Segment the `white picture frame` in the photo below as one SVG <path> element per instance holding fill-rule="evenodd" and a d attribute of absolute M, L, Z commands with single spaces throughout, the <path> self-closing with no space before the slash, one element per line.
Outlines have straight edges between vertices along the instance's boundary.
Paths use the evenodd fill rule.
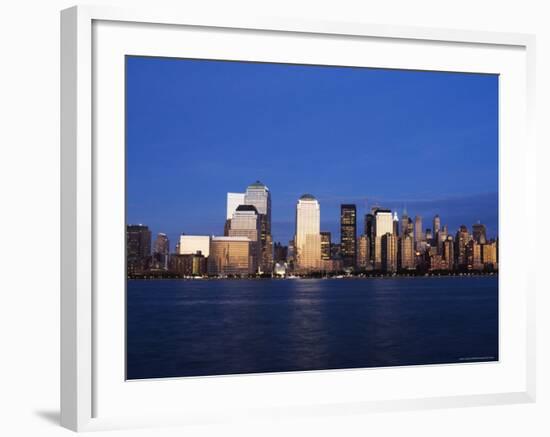
<path fill-rule="evenodd" d="M 162 32 L 182 28 L 205 31 L 238 30 L 239 35 L 266 32 L 274 39 L 282 37 L 304 38 L 311 37 L 352 38 L 356 41 L 383 41 L 390 45 L 408 41 L 412 44 L 453 45 L 466 52 L 480 48 L 517 53 L 512 59 L 522 59 L 521 65 L 514 66 L 525 83 L 510 84 L 516 90 L 520 108 L 511 108 L 523 117 L 516 122 L 522 127 L 516 132 L 503 133 L 510 146 L 501 163 L 501 206 L 508 217 L 509 202 L 503 196 L 522 198 L 531 205 L 535 205 L 535 146 L 533 134 L 535 40 L 533 35 L 376 25 L 361 23 L 322 22 L 273 18 L 196 16 L 190 11 L 131 10 L 107 7 L 77 6 L 61 12 L 61 334 L 61 425 L 76 431 L 173 424 L 211 423 L 246 418 L 283 417 L 413 409 L 531 402 L 535 401 L 535 302 L 534 273 L 527 264 L 524 276 L 512 272 L 504 278 L 520 287 L 517 298 L 522 312 L 516 347 L 522 351 L 514 371 L 519 375 L 513 389 L 502 386 L 486 391 L 476 391 L 469 388 L 459 394 L 450 395 L 433 391 L 428 395 L 416 396 L 414 390 L 401 394 L 397 391 L 388 397 L 364 398 L 357 394 L 346 399 L 346 387 L 364 374 L 355 371 L 316 372 L 312 375 L 297 372 L 279 379 L 281 384 L 299 384 L 302 379 L 308 379 L 309 386 L 316 384 L 338 384 L 343 390 L 332 401 L 329 393 L 317 401 L 304 397 L 300 405 L 284 405 L 282 392 L 278 403 L 267 403 L 252 411 L 249 403 L 237 399 L 234 409 L 222 410 L 224 395 L 220 390 L 250 390 L 247 385 L 257 385 L 277 375 L 204 378 L 193 379 L 194 389 L 221 396 L 219 406 L 202 407 L 199 401 L 195 410 L 178 404 L 169 410 L 161 406 L 148 414 L 147 405 L 133 417 L 134 405 L 119 413 L 106 407 L 110 414 L 97 414 L 103 408 L 100 394 L 108 390 L 105 381 L 118 376 L 105 376 L 104 366 L 98 355 L 105 357 L 110 349 L 102 350 L 105 337 L 97 325 L 106 303 L 97 299 L 98 285 L 103 283 L 96 267 L 101 263 L 98 245 L 98 227 L 103 220 L 97 207 L 101 203 L 105 173 L 96 170 L 105 164 L 105 153 L 98 157 L 95 142 L 100 135 L 94 124 L 101 116 L 95 88 L 103 71 L 94 64 L 103 49 L 102 38 L 114 38 L 118 30 L 110 35 L 109 25 L 162 26 Z M 156 389 L 146 394 L 145 389 L 132 382 L 131 395 L 134 399 L 141 391 L 145 397 L 165 391 L 177 392 L 178 380 L 155 381 Z M 422 366 L 425 370 L 398 369 L 393 377 L 407 379 L 413 370 L 420 383 L 432 372 L 446 378 L 447 370 L 440 371 L 441 366 Z M 112 310 L 117 321 L 110 326 L 116 329 L 123 325 L 123 313 Z M 98 23 L 108 23 L 104 37 L 93 29 Z M 118 56 L 126 49 L 113 40 L 114 54 Z M 517 190 L 506 182 L 513 177 L 522 182 Z M 506 170 L 515 160 L 520 168 L 512 175 Z M 513 302 L 509 301 L 500 312 L 512 310 Z M 523 214 L 534 218 L 535 211 L 533 207 Z M 381 380 L 385 377 L 382 371 L 371 369 L 366 372 L 377 372 Z M 467 372 L 479 372 L 482 367 L 472 367 Z M 486 369 L 487 375 L 499 369 L 494 367 Z M 505 104 L 516 102 L 503 95 Z M 162 33 L 157 26 L 150 32 Z M 510 248 L 518 243 L 510 239 Z M 505 318 L 505 331 L 510 320 Z M 499 73 L 498 66 L 492 72 Z"/>

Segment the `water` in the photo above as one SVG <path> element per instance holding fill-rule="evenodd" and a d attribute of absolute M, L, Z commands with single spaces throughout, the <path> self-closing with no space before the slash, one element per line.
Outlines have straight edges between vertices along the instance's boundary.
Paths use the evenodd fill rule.
<path fill-rule="evenodd" d="M 128 281 L 127 302 L 127 379 L 271 372 L 449 363 L 498 360 L 498 279 L 494 277 L 422 277 L 418 278 L 372 279 L 240 280 L 147 280 Z"/>

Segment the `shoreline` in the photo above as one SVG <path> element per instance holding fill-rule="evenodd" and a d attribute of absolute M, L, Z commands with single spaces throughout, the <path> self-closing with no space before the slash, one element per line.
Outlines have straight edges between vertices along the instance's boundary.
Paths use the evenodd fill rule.
<path fill-rule="evenodd" d="M 139 276 L 127 277 L 127 281 L 164 281 L 168 280 L 195 281 L 218 281 L 222 280 L 237 281 L 260 281 L 271 280 L 275 281 L 298 280 L 361 280 L 384 279 L 430 278 L 467 278 L 490 277 L 498 277 L 498 272 L 477 273 L 468 272 L 464 273 L 460 273 L 440 274 L 436 273 L 416 274 L 383 274 L 361 275 L 314 276 L 299 276 L 277 277 L 182 277 Z"/>

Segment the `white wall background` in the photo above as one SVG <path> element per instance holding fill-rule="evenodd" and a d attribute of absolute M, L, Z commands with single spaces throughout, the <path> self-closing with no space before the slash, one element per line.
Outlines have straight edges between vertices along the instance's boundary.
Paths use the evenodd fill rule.
<path fill-rule="evenodd" d="M 0 195 L 2 207 L 0 213 L 0 274 L 0 434 L 8 436 L 56 436 L 70 433 L 58 427 L 59 345 L 59 24 L 59 10 L 73 5 L 73 1 L 57 0 L 26 0 L 0 3 Z M 189 5 L 203 11 L 240 11 L 249 15 L 272 15 L 350 21 L 534 33 L 538 36 L 537 73 L 539 217 L 548 216 L 548 178 L 550 46 L 550 13 L 545 10 L 547 2 L 531 0 L 508 2 L 493 0 L 462 0 L 456 3 L 437 0 L 337 0 L 274 0 L 261 2 L 257 0 L 133 1 L 96 2 L 98 3 L 163 7 Z M 279 423 L 202 427 L 189 430 L 187 435 L 233 435 L 246 436 L 315 435 L 319 436 L 388 435 L 456 436 L 509 435 L 550 436 L 549 319 L 546 315 L 549 307 L 550 277 L 540 274 L 538 286 L 538 403 L 531 405 L 489 407 L 304 419 Z M 540 241 L 539 247 L 549 247 L 548 224 L 541 220 L 538 228 L 535 223 L 527 226 Z M 123 431 L 116 435 L 182 435 L 182 429 Z M 540 248 L 538 266 L 542 272 L 549 265 Z"/>

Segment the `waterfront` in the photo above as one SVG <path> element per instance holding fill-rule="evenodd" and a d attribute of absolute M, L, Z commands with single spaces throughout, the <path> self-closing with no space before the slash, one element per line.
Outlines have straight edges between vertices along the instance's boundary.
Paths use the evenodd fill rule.
<path fill-rule="evenodd" d="M 312 370 L 467 362 L 498 360 L 498 276 L 474 276 L 474 277 L 382 278 L 339 280 L 335 279 L 210 281 L 146 280 L 128 281 L 127 300 L 127 379 Z"/>

